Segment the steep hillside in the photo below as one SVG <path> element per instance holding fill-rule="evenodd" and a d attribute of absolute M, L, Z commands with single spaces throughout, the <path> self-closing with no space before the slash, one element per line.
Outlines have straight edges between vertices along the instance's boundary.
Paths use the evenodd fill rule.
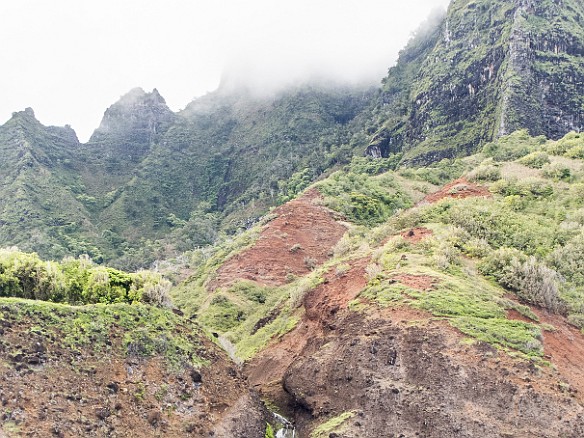
<path fill-rule="evenodd" d="M 471 436 L 580 436 L 584 431 L 584 379 L 579 362 L 584 352 L 581 264 L 582 236 L 583 139 L 579 134 L 570 134 L 557 142 L 531 137 L 523 130 L 486 145 L 481 153 L 462 160 L 444 161 L 435 166 L 378 174 L 377 161 L 356 159 L 346 169 L 317 184 L 298 200 L 276 211 L 260 227 L 202 257 L 199 270 L 173 293 L 175 302 L 215 333 L 233 357 L 244 362 L 244 370 L 253 385 L 295 422 L 301 436 L 375 437 L 380 435 Z M 335 220 L 348 229 L 344 236 L 320 246 L 326 257 L 309 257 L 301 252 L 318 243 L 309 233 L 294 235 L 294 225 L 317 205 L 319 209 L 330 208 L 327 229 L 334 229 Z M 296 259 L 306 261 L 305 270 L 292 270 Z M 304 239 L 300 245 L 289 245 L 301 235 Z M 337 191 L 348 195 L 341 203 Z M 279 249 L 290 246 L 286 255 Z"/>
<path fill-rule="evenodd" d="M 405 152 L 407 160 L 426 163 L 471 152 L 497 136 L 525 128 L 533 135 L 544 135 L 555 140 L 572 130 L 581 130 L 583 126 L 582 97 L 584 93 L 584 34 L 581 23 L 584 19 L 584 8 L 581 2 L 572 0 L 562 2 L 513 0 L 481 1 L 459 0 L 450 5 L 447 16 L 441 20 L 437 17 L 429 21 L 401 53 L 397 65 L 391 69 L 384 81 L 376 113 L 381 126 L 374 136 L 368 152 L 374 156 L 387 156 L 392 153 Z"/>
<path fill-rule="evenodd" d="M 0 435 L 10 437 L 30 436 L 35 437 L 167 436 L 171 437 L 234 436 L 263 437 L 265 428 L 263 407 L 234 365 L 202 332 L 195 324 L 166 310 L 140 305 L 136 306 L 124 305 L 73 307 L 42 302 L 1 298 L 0 307 L 2 341 L 0 345 L 0 399 L 2 406 L 0 416 Z"/>
<path fill-rule="evenodd" d="M 2 183 L 0 187 L 0 246 L 18 245 L 24 249 L 33 250 L 59 258 L 70 254 L 87 253 L 99 260 L 99 252 L 93 244 L 86 244 L 85 239 L 95 242 L 99 230 L 91 222 L 89 213 L 82 202 L 84 190 L 83 182 L 75 170 L 76 159 L 80 146 L 75 133 L 71 128 L 45 127 L 35 117 L 33 110 L 29 108 L 22 112 L 14 113 L 12 118 L 0 128 L 0 176 Z"/>
<path fill-rule="evenodd" d="M 342 154 L 338 149 L 348 138 L 347 125 L 367 102 L 367 95 L 360 91 L 330 88 L 301 87 L 276 96 L 258 97 L 244 91 L 224 93 L 220 90 L 194 101 L 178 115 L 177 121 L 163 135 L 140 165 L 131 181 L 121 189 L 113 203 L 100 214 L 101 221 L 127 240 L 136 240 L 137 236 L 160 237 L 172 232 L 183 249 L 212 242 L 213 234 L 200 229 L 199 223 L 205 222 L 205 213 L 218 212 L 216 220 L 223 221 L 222 228 L 234 230 L 245 226 L 249 218 L 265 212 L 267 207 L 279 203 L 283 185 L 288 182 L 295 172 L 302 171 L 300 183 L 311 180 L 333 164 Z M 202 228 L 218 229 L 217 224 L 211 223 Z"/>
<path fill-rule="evenodd" d="M 0 436 L 16 437 L 143 436 L 238 436 L 263 437 L 267 412 L 236 367 L 197 324 L 176 309 L 170 310 L 167 293 L 171 284 L 158 274 L 144 271 L 132 274 L 95 265 L 86 257 L 67 259 L 61 263 L 41 261 L 37 255 L 10 249 L 0 251 Z"/>

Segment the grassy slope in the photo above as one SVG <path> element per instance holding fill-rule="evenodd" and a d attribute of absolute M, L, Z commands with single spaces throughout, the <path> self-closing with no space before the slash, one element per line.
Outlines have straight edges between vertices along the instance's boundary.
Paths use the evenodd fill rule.
<path fill-rule="evenodd" d="M 198 273 L 175 290 L 175 301 L 198 315 L 204 325 L 221 334 L 236 346 L 238 357 L 246 359 L 265 346 L 270 339 L 292 328 L 295 321 L 302 316 L 301 297 L 320 283 L 328 270 L 334 269 L 341 276 L 356 258 L 372 257 L 367 269 L 369 284 L 350 308 L 358 312 L 372 305 L 391 306 L 407 305 L 425 310 L 447 321 L 470 337 L 530 356 L 542 356 L 541 331 L 553 328 L 538 323 L 538 319 L 527 305 L 551 305 L 545 298 L 531 292 L 530 285 L 518 280 L 530 266 L 540 275 L 558 299 L 556 310 L 565 313 L 572 322 L 582 327 L 584 304 L 582 271 L 579 256 L 583 243 L 583 163 L 581 158 L 584 145 L 584 138 L 573 133 L 556 142 L 530 137 L 522 131 L 486 146 L 483 152 L 461 160 L 441 162 L 431 168 L 407 168 L 378 175 L 366 174 L 377 169 L 357 160 L 341 174 L 336 174 L 319 184 L 326 195 L 325 202 L 360 224 L 354 224 L 335 248 L 333 257 L 305 278 L 291 278 L 288 285 L 266 288 L 247 281 L 208 293 L 204 285 L 213 277 L 213 270 L 229 257 L 231 249 L 218 246 L 214 255 L 207 259 Z M 464 174 L 470 180 L 489 188 L 493 198 L 445 199 L 435 203 L 408 208 L 430 191 Z M 432 278 L 433 287 L 426 291 L 415 289 L 394 278 L 407 275 Z M 424 227 L 433 231 L 432 237 L 417 242 L 408 241 L 400 234 L 414 227 Z M 371 197 L 373 205 L 381 204 L 384 208 L 368 208 L 360 196 L 348 197 L 343 203 L 335 202 L 338 193 L 358 192 Z M 514 310 L 525 316 L 527 322 L 507 319 L 508 310 Z M 504 265 L 495 264 L 502 254 L 512 254 Z M 253 244 L 252 234 L 240 238 L 246 245 Z M 258 322 L 266 318 L 268 322 L 257 331 Z M 237 245 L 238 252 L 245 245 Z"/>

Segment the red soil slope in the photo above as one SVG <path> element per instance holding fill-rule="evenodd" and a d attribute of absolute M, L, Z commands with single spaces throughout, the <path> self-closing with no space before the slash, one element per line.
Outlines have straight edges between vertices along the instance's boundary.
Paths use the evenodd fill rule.
<path fill-rule="evenodd" d="M 447 198 L 451 198 L 462 199 L 472 197 L 480 197 L 489 198 L 493 196 L 486 187 L 479 186 L 470 182 L 464 178 L 460 178 L 446 185 L 439 190 L 425 197 L 419 204 L 420 205 L 438 202 L 440 200 Z"/>
<path fill-rule="evenodd" d="M 310 272 L 311 267 L 323 263 L 330 255 L 332 249 L 347 229 L 335 220 L 333 212 L 320 205 L 321 195 L 315 190 L 310 190 L 301 197 L 285 204 L 274 210 L 277 217 L 266 226 L 255 245 L 229 259 L 218 271 L 217 278 L 210 284 L 210 289 L 230 284 L 239 279 L 251 280 L 263 285 L 283 285 L 289 275 L 301 276 Z"/>
<path fill-rule="evenodd" d="M 575 391 L 579 399 L 584 401 L 584 337 L 578 329 L 567 322 L 565 318 L 559 315 L 552 314 L 542 309 L 532 308 L 532 310 L 539 318 L 541 322 L 553 326 L 554 330 L 543 330 L 544 355 L 554 366 L 561 374 L 571 391 Z M 513 310 L 508 313 L 508 318 L 529 322 L 533 322 Z"/>

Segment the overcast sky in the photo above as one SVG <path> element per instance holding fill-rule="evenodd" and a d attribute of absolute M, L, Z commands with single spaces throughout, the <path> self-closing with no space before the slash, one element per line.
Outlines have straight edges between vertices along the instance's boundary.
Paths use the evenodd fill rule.
<path fill-rule="evenodd" d="M 448 0 L 134 0 L 18 0 L 0 2 L 0 124 L 8 120 L 13 112 L 32 106 L 39 121 L 47 125 L 72 125 L 81 140 L 85 142 L 99 123 L 105 109 L 132 88 L 139 86 L 148 91 L 157 88 L 174 111 L 181 109 L 194 98 L 216 89 L 223 73 L 227 71 L 243 80 L 271 86 L 315 74 L 330 76 L 347 81 L 367 79 L 379 82 L 411 34 L 433 9 L 447 6 Z"/>

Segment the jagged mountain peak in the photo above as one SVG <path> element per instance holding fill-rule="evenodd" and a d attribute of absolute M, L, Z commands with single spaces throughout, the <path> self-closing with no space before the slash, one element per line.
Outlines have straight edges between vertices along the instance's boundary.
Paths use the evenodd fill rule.
<path fill-rule="evenodd" d="M 21 111 L 18 111 L 14 112 L 13 111 L 11 120 L 24 120 L 33 121 L 39 123 L 40 123 L 36 117 L 34 110 L 30 107 L 28 107 Z"/>
<path fill-rule="evenodd" d="M 145 105 L 149 104 L 154 105 L 159 105 L 166 106 L 166 101 L 155 87 L 150 93 L 146 92 L 143 88 L 139 87 L 135 87 L 125 94 L 118 100 L 117 104 L 122 105 Z"/>
<path fill-rule="evenodd" d="M 70 125 L 60 126 L 46 126 L 37 119 L 34 111 L 30 106 L 22 111 L 18 111 L 13 113 L 11 118 L 4 126 L 0 127 L 8 131 L 12 130 L 16 127 L 24 137 L 28 137 L 32 144 L 42 149 L 50 149 L 54 146 L 55 142 L 64 145 L 65 149 L 78 146 L 79 142 L 76 132 Z"/>
<path fill-rule="evenodd" d="M 90 143 L 97 141 L 105 135 L 126 135 L 131 131 L 138 129 L 152 134 L 157 132 L 161 126 L 167 124 L 174 118 L 174 114 L 167 105 L 165 100 L 155 87 L 151 93 L 145 92 L 142 88 L 138 87 L 131 90 L 120 98 L 117 102 L 110 106 L 105 112 L 99 127 L 94 133 L 90 139 Z"/>

